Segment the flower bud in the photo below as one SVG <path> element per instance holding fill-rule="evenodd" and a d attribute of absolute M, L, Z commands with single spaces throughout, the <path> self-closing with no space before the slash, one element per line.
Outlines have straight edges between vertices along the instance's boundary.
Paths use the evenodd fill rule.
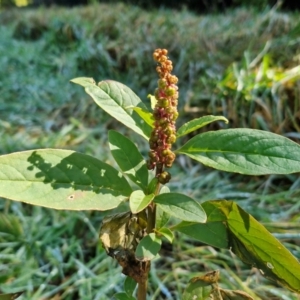
<path fill-rule="evenodd" d="M 163 172 L 160 174 L 159 174 L 157 178 L 158 178 L 158 180 L 161 184 L 165 184 L 169 182 L 171 178 L 171 174 L 169 172 L 165 171 Z"/>
<path fill-rule="evenodd" d="M 171 144 L 175 143 L 176 139 L 176 135 L 173 134 L 169 136 L 166 141 L 167 143 Z"/>

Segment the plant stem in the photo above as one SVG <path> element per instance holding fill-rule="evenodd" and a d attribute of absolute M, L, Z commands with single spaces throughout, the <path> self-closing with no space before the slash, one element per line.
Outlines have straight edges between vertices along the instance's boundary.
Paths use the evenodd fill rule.
<path fill-rule="evenodd" d="M 156 217 L 156 206 L 153 202 L 148 208 L 148 216 L 147 229 L 147 233 L 150 234 L 150 233 L 153 232 L 154 227 L 155 229 Z"/>
<path fill-rule="evenodd" d="M 146 300 L 147 294 L 148 273 L 149 273 L 151 266 L 151 264 L 149 260 L 148 262 L 144 262 L 142 263 L 145 271 L 147 274 L 145 274 L 145 281 L 139 282 L 138 284 L 137 299 L 140 300 Z M 148 234 L 152 232 L 155 227 L 156 219 L 156 207 L 155 203 L 153 203 L 147 207 L 147 232 Z M 158 183 L 155 190 L 155 194 L 156 196 L 159 192 L 159 183 Z"/>
<path fill-rule="evenodd" d="M 147 296 L 147 280 L 142 282 L 141 281 L 138 285 L 137 298 L 139 300 L 146 300 Z"/>

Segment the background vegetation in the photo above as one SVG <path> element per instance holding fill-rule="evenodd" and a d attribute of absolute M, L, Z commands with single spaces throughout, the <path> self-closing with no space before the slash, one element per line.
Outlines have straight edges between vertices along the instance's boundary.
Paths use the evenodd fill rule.
<path fill-rule="evenodd" d="M 139 7 L 122 4 L 100 4 L 83 7 L 24 10 L 11 9 L 0 12 L 0 154 L 29 149 L 50 147 L 72 149 L 93 155 L 106 162 L 112 162 L 108 152 L 106 131 L 110 129 L 125 130 L 103 113 L 81 89 L 69 83 L 73 77 L 90 76 L 98 81 L 109 78 L 120 81 L 129 86 L 148 104 L 147 94 L 153 93 L 157 80 L 152 55 L 153 50 L 158 47 L 168 49 L 175 66 L 174 72 L 179 78 L 181 121 L 208 114 L 223 115 L 230 120 L 229 127 L 247 127 L 270 130 L 300 142 L 300 23 L 299 13 L 286 13 L 275 7 L 261 10 L 241 8 L 227 11 L 223 14 L 197 15 L 187 10 L 175 11 L 164 9 L 144 11 Z M 19 299 L 96 299 L 111 299 L 113 294 L 121 289 L 124 278 L 116 266 L 99 245 L 98 232 L 103 214 L 96 212 L 81 212 L 55 211 L 0 199 L 0 292 L 26 291 Z M 179 157 L 173 172 L 170 188 L 184 192 L 202 201 L 209 199 L 229 199 L 235 201 L 267 226 L 292 252 L 296 257 L 300 258 L 299 211 L 300 180 L 298 175 L 262 176 L 253 178 L 216 171 L 192 164 L 188 159 Z M 179 299 L 187 281 L 198 273 L 221 269 L 221 287 L 245 290 L 256 299 L 298 299 L 296 295 L 264 279 L 255 268 L 251 270 L 227 251 L 217 250 L 181 236 L 174 245 L 165 244 L 160 258 L 153 263 L 151 278 L 152 299 Z M 143 149 L 148 150 L 146 143 L 131 135 Z M 218 129 L 225 125 L 219 123 L 210 129 Z"/>

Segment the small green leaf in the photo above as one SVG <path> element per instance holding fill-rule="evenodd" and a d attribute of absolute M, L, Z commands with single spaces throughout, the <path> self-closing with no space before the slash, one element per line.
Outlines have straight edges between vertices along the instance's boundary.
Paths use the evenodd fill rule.
<path fill-rule="evenodd" d="M 229 172 L 234 172 L 251 175 L 278 174 L 287 174 L 296 172 L 300 172 L 300 145 L 282 136 L 265 131 L 249 129 L 228 129 L 200 134 L 192 138 L 182 147 L 175 152 L 185 154 L 194 159 L 210 167 Z"/>
<path fill-rule="evenodd" d="M 197 240 L 212 246 L 220 248 L 229 248 L 229 242 L 226 225 L 221 222 L 208 222 L 203 224 L 187 222 L 183 221 L 177 225 L 172 228 L 172 229 L 185 234 Z"/>
<path fill-rule="evenodd" d="M 137 283 L 134 279 L 128 276 L 127 276 L 124 282 L 124 289 L 126 293 L 128 296 L 132 296 L 133 293 L 136 287 Z"/>
<path fill-rule="evenodd" d="M 206 221 L 206 216 L 205 212 L 199 203 L 193 199 L 185 195 L 177 193 L 166 193 L 158 195 L 154 198 L 154 202 L 163 210 L 169 214 L 178 218 L 186 221 L 202 223 Z"/>
<path fill-rule="evenodd" d="M 154 121 L 155 121 L 153 117 L 153 114 L 150 112 L 146 110 L 139 107 L 132 107 L 133 110 L 138 113 L 139 116 L 150 126 L 152 127 L 150 128 L 154 128 Z"/>
<path fill-rule="evenodd" d="M 96 83 L 93 78 L 80 77 L 78 78 L 77 78 L 70 80 L 70 82 L 80 85 L 84 87 L 86 87 L 92 85 L 96 85 Z"/>
<path fill-rule="evenodd" d="M 157 103 L 157 100 L 154 95 L 148 94 L 147 98 L 149 98 L 150 99 L 151 107 L 154 111 L 154 109 Z"/>
<path fill-rule="evenodd" d="M 128 198 L 132 191 L 128 183 L 122 174 L 109 165 L 100 161 L 93 157 L 72 151 L 67 150 L 45 149 L 12 153 L 7 155 L 0 156 L 0 196 L 6 198 L 27 203 L 56 209 L 79 210 L 108 210 L 116 207 L 122 202 Z"/>
<path fill-rule="evenodd" d="M 102 81 L 96 86 L 88 85 L 85 90 L 94 100 L 101 108 L 117 120 L 125 125 L 148 140 L 152 129 L 132 108 L 132 106 L 141 108 L 147 110 L 146 106 L 142 102 L 138 96 L 128 87 L 120 83 L 113 81 Z"/>
<path fill-rule="evenodd" d="M 134 143 L 126 137 L 116 131 L 110 130 L 108 135 L 109 139 L 109 144 L 111 152 L 118 165 L 121 169 L 130 179 L 144 190 L 146 189 L 148 182 L 148 170 L 145 161 Z"/>
<path fill-rule="evenodd" d="M 161 239 L 154 234 L 156 233 L 150 233 L 150 234 L 144 237 L 139 243 L 135 253 L 137 261 L 138 260 L 143 261 L 147 261 L 151 260 L 156 257 L 161 247 L 161 243 L 162 243 Z"/>
<path fill-rule="evenodd" d="M 201 128 L 213 122 L 218 121 L 223 121 L 226 123 L 228 123 L 228 121 L 225 117 L 221 116 L 217 116 L 209 115 L 207 116 L 201 117 L 190 121 L 181 126 L 177 131 L 176 135 L 179 137 L 186 135 L 189 133 Z"/>
<path fill-rule="evenodd" d="M 174 239 L 174 235 L 172 231 L 169 228 L 163 227 L 156 230 L 156 232 L 160 234 L 166 238 L 170 243 L 172 243 Z"/>
<path fill-rule="evenodd" d="M 170 218 L 170 214 L 169 214 L 164 211 L 158 206 L 157 205 L 156 214 L 156 228 L 161 228 L 167 224 Z"/>
<path fill-rule="evenodd" d="M 124 292 L 120 292 L 122 293 L 118 293 L 114 295 L 113 294 L 113 298 L 117 300 L 136 300 L 136 298 L 132 296 L 128 295 Z"/>
<path fill-rule="evenodd" d="M 147 194 L 155 193 L 155 191 L 157 187 L 157 186 L 159 183 L 157 178 L 155 176 L 150 182 L 147 188 Z"/>
<path fill-rule="evenodd" d="M 136 190 L 138 191 L 134 191 L 130 196 L 130 208 L 132 213 L 135 214 L 145 209 L 151 202 L 154 198 L 154 194 L 146 195 L 140 190 Z"/>

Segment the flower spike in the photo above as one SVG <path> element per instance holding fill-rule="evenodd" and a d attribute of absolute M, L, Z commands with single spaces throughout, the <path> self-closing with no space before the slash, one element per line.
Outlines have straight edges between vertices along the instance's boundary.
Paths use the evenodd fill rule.
<path fill-rule="evenodd" d="M 177 86 L 178 78 L 170 73 L 173 70 L 172 61 L 168 59 L 167 55 L 168 51 L 165 49 L 156 49 L 153 54 L 153 58 L 160 64 L 155 68 L 160 78 L 158 81 L 158 88 L 156 89 L 154 94 L 157 102 L 154 108 L 153 114 L 154 120 L 154 128 L 151 134 L 149 142 L 150 147 L 148 164 L 148 169 L 152 170 L 156 168 L 156 176 L 161 184 L 165 184 L 172 178 L 169 172 L 164 171 L 165 167 L 170 168 L 175 160 L 175 155 L 171 150 L 172 145 L 176 140 L 176 129 L 175 122 L 178 116 L 177 108 L 178 100 L 178 88 Z"/>

